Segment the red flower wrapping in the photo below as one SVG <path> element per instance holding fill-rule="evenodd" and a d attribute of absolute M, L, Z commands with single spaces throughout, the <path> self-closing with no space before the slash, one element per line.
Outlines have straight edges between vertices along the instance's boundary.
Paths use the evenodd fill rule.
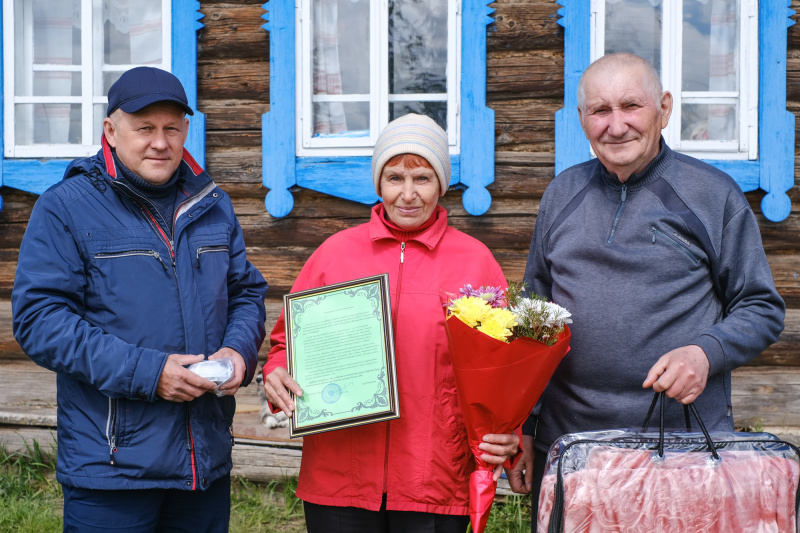
<path fill-rule="evenodd" d="M 497 340 L 469 326 L 456 317 L 450 317 L 445 321 L 459 402 L 468 435 L 469 444 L 475 458 L 477 467 L 470 479 L 470 515 L 473 532 L 480 533 L 484 531 L 496 490 L 492 474 L 494 467 L 479 459 L 483 453 L 478 447 L 485 434 L 508 434 L 521 425 L 530 414 L 560 362 L 569 349 L 571 334 L 567 325 L 553 346 L 525 337 L 518 338 L 509 343 Z"/>

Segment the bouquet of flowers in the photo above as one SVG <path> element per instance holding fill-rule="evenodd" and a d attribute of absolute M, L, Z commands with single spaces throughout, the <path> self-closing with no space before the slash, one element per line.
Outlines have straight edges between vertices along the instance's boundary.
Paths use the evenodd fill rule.
<path fill-rule="evenodd" d="M 473 532 L 480 533 L 484 531 L 496 490 L 496 483 L 493 479 L 493 466 L 479 459 L 483 453 L 478 447 L 485 434 L 507 434 L 519 427 L 529 415 L 561 360 L 569 348 L 571 315 L 566 309 L 535 295 L 523 296 L 524 287 L 510 283 L 508 290 L 497 287 L 481 287 L 477 289 L 468 284 L 461 289 L 459 295 L 448 295 L 445 304 L 446 318 L 445 322 L 460 405 L 467 431 L 469 443 L 476 462 L 476 470 L 470 477 L 470 513 Z"/>

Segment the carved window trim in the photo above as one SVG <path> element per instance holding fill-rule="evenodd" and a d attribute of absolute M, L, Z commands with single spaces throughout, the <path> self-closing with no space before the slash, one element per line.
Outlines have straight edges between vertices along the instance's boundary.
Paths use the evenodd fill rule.
<path fill-rule="evenodd" d="M 787 28 L 795 24 L 789 17 L 796 13 L 789 8 L 790 0 L 784 0 L 785 9 L 778 8 L 774 2 L 759 2 L 758 10 L 759 67 L 758 108 L 758 160 L 704 160 L 708 163 L 728 173 L 745 192 L 761 189 L 767 192 L 761 203 L 761 211 L 767 219 L 776 222 L 784 220 L 791 212 L 791 201 L 786 192 L 794 186 L 795 115 L 786 109 L 786 78 Z M 590 156 L 590 146 L 580 126 L 577 110 L 577 86 L 581 73 L 590 63 L 590 0 L 557 0 L 562 7 L 557 13 L 562 17 L 557 22 L 565 28 L 564 47 L 564 107 L 555 114 L 555 170 L 556 174 L 573 165 L 588 160 Z"/>
<path fill-rule="evenodd" d="M 270 190 L 265 199 L 266 210 L 274 217 L 286 217 L 291 211 L 295 203 L 289 188 L 297 186 L 365 204 L 372 204 L 378 201 L 371 178 L 371 156 L 312 157 L 297 157 L 295 124 L 296 118 L 296 45 L 295 0 L 271 0 L 261 6 L 268 12 L 262 16 L 267 22 L 262 27 L 269 32 L 270 48 L 270 109 L 262 117 L 262 183 Z M 463 195 L 463 203 L 467 212 L 474 215 L 484 214 L 491 206 L 491 195 L 485 188 L 494 181 L 494 111 L 486 107 L 486 27 L 492 20 L 489 16 L 494 10 L 486 6 L 491 2 L 485 0 L 473 1 L 459 1 L 461 14 L 460 109 L 460 154 L 451 155 L 452 171 L 450 185 L 461 184 L 467 187 Z"/>

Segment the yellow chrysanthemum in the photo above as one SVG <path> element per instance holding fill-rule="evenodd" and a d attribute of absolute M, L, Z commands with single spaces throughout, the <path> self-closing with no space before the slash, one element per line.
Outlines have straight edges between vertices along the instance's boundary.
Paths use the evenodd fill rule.
<path fill-rule="evenodd" d="M 477 327 L 477 330 L 495 339 L 507 342 L 507 338 L 512 334 L 511 330 L 505 327 L 501 324 L 490 319 L 487 320 Z"/>
<path fill-rule="evenodd" d="M 511 329 L 518 324 L 517 315 L 505 308 L 493 308 L 487 315 L 486 320 L 490 320 L 496 323 L 500 327 Z"/>
<path fill-rule="evenodd" d="M 452 301 L 449 307 L 451 314 L 457 317 L 469 326 L 474 328 L 483 321 L 486 316 L 492 309 L 486 301 L 477 297 L 462 297 Z"/>

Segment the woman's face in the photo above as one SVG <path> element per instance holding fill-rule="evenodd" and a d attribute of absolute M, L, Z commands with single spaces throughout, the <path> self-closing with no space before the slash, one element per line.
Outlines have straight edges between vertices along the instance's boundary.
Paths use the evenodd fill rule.
<path fill-rule="evenodd" d="M 424 158 L 404 154 L 389 160 L 382 170 L 380 178 L 380 188 L 387 219 L 402 229 L 413 230 L 425 223 L 431 216 L 438 202 L 440 187 L 435 171 Z"/>

